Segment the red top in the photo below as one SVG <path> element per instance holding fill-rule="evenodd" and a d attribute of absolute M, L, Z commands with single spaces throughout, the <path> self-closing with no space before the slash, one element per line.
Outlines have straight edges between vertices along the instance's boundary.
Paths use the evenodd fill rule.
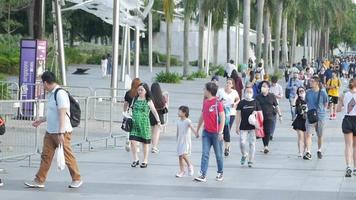
<path fill-rule="evenodd" d="M 204 100 L 202 113 L 204 124 L 204 129 L 209 132 L 211 133 L 218 134 L 219 128 L 218 118 L 217 114 L 221 112 L 224 112 L 223 105 L 221 102 L 217 102 L 217 98 L 214 98 L 210 100 Z M 216 105 L 219 105 L 217 106 L 218 112 L 216 109 Z"/>

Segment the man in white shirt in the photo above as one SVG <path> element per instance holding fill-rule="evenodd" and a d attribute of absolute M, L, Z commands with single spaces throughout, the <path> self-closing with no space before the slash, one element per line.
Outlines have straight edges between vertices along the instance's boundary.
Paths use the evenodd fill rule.
<path fill-rule="evenodd" d="M 234 64 L 234 60 L 230 60 L 229 63 L 227 63 L 225 70 L 225 74 L 227 78 L 230 78 L 233 70 L 236 70 L 237 72 L 236 66 Z"/>
<path fill-rule="evenodd" d="M 48 94 L 47 113 L 46 117 L 38 119 L 32 124 L 35 128 L 44 122 L 47 122 L 47 128 L 43 143 L 43 147 L 40 167 L 34 180 L 30 182 L 25 182 L 25 186 L 32 188 L 45 188 L 44 184 L 54 156 L 55 151 L 59 144 L 62 144 L 66 163 L 72 178 L 72 181 L 68 188 L 77 188 L 81 186 L 82 182 L 77 163 L 71 148 L 71 135 L 73 129 L 71 125 L 69 117 L 70 115 L 70 103 L 68 94 L 65 90 L 61 89 L 55 81 L 55 75 L 51 72 L 46 71 L 41 76 L 44 87 Z"/>

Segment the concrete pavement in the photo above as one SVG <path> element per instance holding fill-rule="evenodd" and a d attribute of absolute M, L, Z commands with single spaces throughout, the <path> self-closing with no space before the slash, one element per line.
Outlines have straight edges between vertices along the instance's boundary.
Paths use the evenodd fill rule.
<path fill-rule="evenodd" d="M 291 119 L 287 100 L 281 101 L 281 107 L 283 111 L 284 121 L 277 125 L 275 137 L 270 146 L 271 154 L 265 155 L 259 151 L 262 147 L 262 141 L 258 139 L 256 162 L 252 169 L 240 165 L 239 137 L 232 132 L 232 152 L 230 157 L 224 160 L 224 182 L 215 182 L 216 168 L 215 156 L 211 152 L 207 183 L 200 183 L 194 182 L 192 177 L 176 178 L 174 176 L 178 169 L 178 157 L 176 156 L 175 127 L 177 108 L 184 104 L 191 108 L 191 119 L 196 124 L 201 108 L 203 85 L 209 79 L 200 79 L 195 81 L 183 81 L 182 85 L 162 84 L 162 88 L 170 92 L 169 122 L 167 132 L 162 135 L 159 154 L 150 154 L 148 169 L 130 168 L 131 154 L 126 152 L 123 147 L 125 141 L 119 141 L 119 146 L 113 146 L 112 141 L 107 150 L 99 142 L 92 151 L 81 152 L 76 148 L 76 154 L 84 183 L 83 187 L 78 189 L 68 189 L 67 186 L 70 182 L 70 177 L 68 171 L 59 172 L 52 168 L 49 174 L 45 189 L 28 189 L 23 187 L 23 181 L 32 179 L 38 168 L 39 162 L 39 154 L 31 162 L 31 167 L 28 167 L 28 160 L 1 162 L 0 166 L 6 170 L 0 176 L 5 181 L 5 186 L 0 189 L 0 199 L 12 200 L 25 198 L 30 200 L 35 199 L 66 199 L 70 200 L 83 199 L 165 199 L 169 200 L 182 199 L 293 199 L 323 199 L 356 199 L 356 178 L 344 178 L 344 171 L 345 167 L 343 153 L 344 147 L 343 136 L 341 132 L 341 117 L 334 121 L 327 120 L 324 150 L 325 154 L 323 160 L 318 160 L 316 156 L 316 142 L 314 137 L 313 148 L 313 160 L 305 161 L 297 157 L 297 140 L 295 132 L 291 127 Z M 90 75 L 82 76 L 68 75 L 68 82 L 73 85 L 79 85 L 109 87 L 109 79 L 100 79 L 99 66 L 89 70 Z M 192 139 L 193 143 L 192 160 L 195 166 L 195 172 L 199 171 L 201 152 L 201 139 Z M 145 75 L 143 79 L 150 83 L 153 76 L 149 74 L 148 68 L 142 68 L 140 73 Z M 220 79 L 220 86 L 223 86 L 224 81 Z M 154 68 L 157 72 L 163 68 Z M 70 68 L 70 72 L 74 69 Z M 177 68 L 173 70 L 181 70 Z"/>

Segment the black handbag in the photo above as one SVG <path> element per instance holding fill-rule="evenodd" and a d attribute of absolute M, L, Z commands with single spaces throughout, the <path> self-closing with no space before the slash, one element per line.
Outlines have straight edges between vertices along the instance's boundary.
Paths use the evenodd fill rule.
<path fill-rule="evenodd" d="M 121 127 L 122 130 L 126 132 L 131 132 L 132 130 L 133 124 L 133 120 L 131 116 L 127 115 L 126 116 L 124 115 Z M 132 104 L 130 106 L 127 111 L 129 111 L 130 108 L 133 109 L 133 106 L 135 102 L 137 99 L 137 97 L 132 100 Z"/>
<path fill-rule="evenodd" d="M 5 122 L 2 117 L 1 119 L 0 117 L 0 135 L 4 135 L 6 131 Z"/>
<path fill-rule="evenodd" d="M 161 111 L 162 114 L 167 114 L 168 112 L 168 108 L 166 107 L 164 107 Z"/>
<path fill-rule="evenodd" d="M 312 124 L 318 122 L 319 118 L 318 120 L 318 114 L 317 109 L 310 109 L 309 111 L 308 109 L 307 116 L 307 117 L 309 124 Z M 317 107 L 319 106 L 320 96 L 321 90 L 320 88 L 318 95 L 316 106 Z"/>
<path fill-rule="evenodd" d="M 133 125 L 133 121 L 131 117 L 124 117 L 123 120 L 121 127 L 121 129 L 127 132 L 131 132 L 132 130 Z"/>

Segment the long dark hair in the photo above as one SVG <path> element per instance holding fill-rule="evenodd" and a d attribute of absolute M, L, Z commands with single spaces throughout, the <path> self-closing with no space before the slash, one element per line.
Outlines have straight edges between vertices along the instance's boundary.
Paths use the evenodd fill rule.
<path fill-rule="evenodd" d="M 233 88 L 236 89 L 238 88 L 236 87 L 238 79 L 240 78 L 236 70 L 234 69 L 231 74 L 231 79 L 233 79 L 232 83 L 233 81 Z"/>
<path fill-rule="evenodd" d="M 148 85 L 146 84 L 148 83 L 142 83 L 138 86 L 141 86 L 145 89 L 146 93 L 145 97 L 147 101 L 152 100 L 152 95 Z"/>
<path fill-rule="evenodd" d="M 151 87 L 152 99 L 155 106 L 155 107 L 159 109 L 164 107 L 165 104 L 163 94 L 162 96 L 162 91 L 160 86 L 159 83 L 155 82 L 156 83 L 152 83 Z"/>

